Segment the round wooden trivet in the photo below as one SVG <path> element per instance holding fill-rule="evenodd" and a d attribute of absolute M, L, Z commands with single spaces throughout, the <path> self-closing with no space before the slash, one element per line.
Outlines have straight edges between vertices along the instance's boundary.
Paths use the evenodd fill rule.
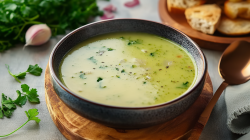
<path fill-rule="evenodd" d="M 50 74 L 48 65 L 45 72 L 45 93 L 46 103 L 50 114 L 52 119 L 57 127 L 60 131 L 67 139 L 72 140 L 125 140 L 170 140 L 175 139 L 181 136 L 187 132 L 191 129 L 198 119 L 201 113 L 213 95 L 212 84 L 211 80 L 208 74 L 205 85 L 201 94 L 194 104 L 185 112 L 179 116 L 172 120 L 162 124 L 146 128 L 134 130 L 118 130 L 111 128 L 105 126 L 94 122 L 80 116 L 66 106 L 60 99 L 55 92 L 52 86 Z"/>

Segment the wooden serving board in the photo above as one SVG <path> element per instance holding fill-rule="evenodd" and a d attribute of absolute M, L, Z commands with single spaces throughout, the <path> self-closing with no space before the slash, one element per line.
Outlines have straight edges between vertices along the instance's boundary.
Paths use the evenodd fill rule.
<path fill-rule="evenodd" d="M 185 112 L 179 116 L 172 120 L 162 124 L 146 128 L 134 130 L 118 130 L 96 123 L 78 115 L 65 105 L 60 99 L 55 92 L 52 85 L 50 74 L 48 65 L 45 72 L 45 95 L 47 107 L 52 119 L 57 127 L 60 131 L 67 139 L 72 140 L 169 140 L 176 139 L 183 135 L 191 129 L 198 119 L 201 113 L 213 95 L 212 84 L 211 80 L 208 74 L 207 75 L 206 81 L 205 85 L 201 94 L 194 104 Z"/>
<path fill-rule="evenodd" d="M 171 26 L 181 31 L 187 35 L 195 41 L 200 47 L 208 49 L 221 51 L 225 50 L 228 46 L 230 44 L 235 41 L 239 41 L 242 40 L 250 42 L 250 34 L 245 35 L 241 36 L 227 36 L 222 34 L 217 31 L 213 34 L 215 35 L 210 35 L 203 33 L 199 31 L 194 30 L 188 23 L 183 12 L 183 14 L 178 14 L 170 13 L 167 8 L 167 0 L 159 0 L 159 6 L 158 4 L 159 11 L 159 15 L 163 23 L 167 25 Z M 217 3 L 220 1 L 216 0 L 208 0 L 207 3 L 209 4 L 213 3 Z"/>

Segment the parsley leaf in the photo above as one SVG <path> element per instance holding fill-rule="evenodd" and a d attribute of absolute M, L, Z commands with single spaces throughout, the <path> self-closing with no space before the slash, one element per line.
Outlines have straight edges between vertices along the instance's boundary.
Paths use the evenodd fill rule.
<path fill-rule="evenodd" d="M 86 79 L 85 74 L 86 73 L 80 74 L 79 78 L 80 77 L 82 79 Z"/>
<path fill-rule="evenodd" d="M 121 69 L 121 73 L 124 73 L 125 72 L 124 68 L 122 71 Z"/>
<path fill-rule="evenodd" d="M 5 64 L 5 65 L 7 69 L 9 74 L 15 78 L 17 82 L 18 81 L 20 84 L 21 82 L 16 75 L 10 72 L 9 65 Z M 25 77 L 26 75 L 26 71 L 25 74 L 22 76 Z"/>
<path fill-rule="evenodd" d="M 89 18 L 101 15 L 104 13 L 98 9 L 97 0 L 52 0 L 22 0 L 24 1 L 16 0 L 1 0 L 0 5 L 0 52 L 4 51 L 12 47 L 16 44 L 25 42 L 25 33 L 29 27 L 35 24 L 47 24 L 50 28 L 54 37 L 59 34 L 65 34 L 66 30 L 71 30 L 77 28 L 90 22 Z M 48 17 L 54 17 L 52 18 L 46 18 Z"/>
<path fill-rule="evenodd" d="M 28 120 L 22 125 L 18 128 L 12 132 L 6 135 L 0 136 L 1 137 L 6 137 L 12 134 L 21 128 L 25 125 L 30 121 L 33 120 L 37 123 L 41 122 L 40 121 L 40 119 L 36 116 L 39 114 L 38 109 L 34 108 L 35 109 L 30 109 L 27 111 L 25 111 L 26 115 L 28 118 Z"/>
<path fill-rule="evenodd" d="M 104 80 L 102 79 L 104 78 L 98 77 L 97 82 Z"/>
<path fill-rule="evenodd" d="M 14 101 L 15 103 L 16 104 L 22 107 L 26 103 L 27 99 L 31 102 L 34 103 L 40 103 L 40 99 L 38 97 L 40 96 L 37 94 L 37 90 L 33 88 L 30 91 L 29 87 L 30 88 L 27 84 L 23 84 L 21 85 L 22 91 L 24 93 L 22 93 L 18 90 L 16 91 L 18 95 L 18 98 Z"/>
<path fill-rule="evenodd" d="M 39 67 L 38 64 L 37 64 L 33 66 L 34 65 L 29 65 L 29 69 L 28 67 L 27 71 L 23 72 L 18 73 L 20 74 L 14 74 L 10 72 L 9 65 L 5 64 L 6 67 L 10 75 L 14 77 L 16 80 L 17 81 L 20 83 L 22 82 L 18 79 L 24 79 L 26 75 L 26 72 L 30 72 L 29 73 L 36 76 L 40 76 L 42 72 L 42 68 Z"/>
<path fill-rule="evenodd" d="M 19 106 L 21 107 L 26 104 L 27 100 L 26 96 L 22 96 L 21 92 L 19 90 L 15 91 L 17 92 L 18 96 L 16 100 L 14 100 L 14 103 Z"/>
<path fill-rule="evenodd" d="M 187 81 L 183 83 L 182 86 L 176 88 L 184 89 L 187 89 L 189 86 L 189 82 Z"/>
<path fill-rule="evenodd" d="M 93 55 L 92 57 L 88 58 L 89 61 L 90 59 L 93 63 L 97 64 L 97 60 L 95 59 L 94 59 Z"/>
<path fill-rule="evenodd" d="M 4 114 L 2 112 L 1 105 L 0 107 L 0 118 L 3 118 Z"/>
<path fill-rule="evenodd" d="M 40 76 L 42 72 L 42 68 L 39 67 L 37 63 L 36 65 L 32 66 L 34 65 L 29 65 L 29 66 L 26 72 L 28 72 L 33 75 L 38 76 Z"/>
<path fill-rule="evenodd" d="M 109 48 L 106 49 L 109 51 L 113 51 L 115 49 Z"/>
<path fill-rule="evenodd" d="M 38 109 L 31 109 L 27 111 L 25 111 L 25 112 L 28 118 L 28 121 L 33 120 L 37 122 L 38 124 L 40 121 L 41 120 L 37 117 L 35 117 L 39 114 Z"/>
<path fill-rule="evenodd" d="M 12 100 L 11 98 L 7 99 L 7 96 L 2 93 L 2 99 L 1 101 L 2 107 L 0 111 L 1 112 L 3 113 L 0 113 L 1 118 L 3 118 L 3 116 L 3 115 L 9 118 L 10 118 L 13 112 L 16 108 L 16 106 Z"/>

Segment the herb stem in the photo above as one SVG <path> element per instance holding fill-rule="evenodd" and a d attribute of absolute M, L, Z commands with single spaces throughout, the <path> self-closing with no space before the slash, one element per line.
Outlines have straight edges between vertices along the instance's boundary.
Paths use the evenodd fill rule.
<path fill-rule="evenodd" d="M 25 123 L 18 128 L 12 132 L 6 135 L 0 136 L 1 137 L 5 137 L 10 135 L 14 133 L 25 125 L 31 120 L 29 118 Z"/>

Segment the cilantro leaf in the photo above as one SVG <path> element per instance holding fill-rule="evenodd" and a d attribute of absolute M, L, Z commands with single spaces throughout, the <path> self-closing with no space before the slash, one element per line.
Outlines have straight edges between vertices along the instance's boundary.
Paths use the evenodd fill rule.
<path fill-rule="evenodd" d="M 79 27 L 86 24 L 90 21 L 89 18 L 101 15 L 104 13 L 98 9 L 97 0 L 72 0 L 68 1 L 64 0 L 22 0 L 24 1 L 16 0 L 1 0 L 0 5 L 0 52 L 4 51 L 14 46 L 18 43 L 25 43 L 25 33 L 29 27 L 35 24 L 47 24 L 50 28 L 52 32 L 53 36 L 60 34 L 65 34 L 66 30 L 71 30 Z M 53 19 L 47 18 L 48 17 L 53 17 Z"/>
<path fill-rule="evenodd" d="M 15 78 L 17 82 L 18 81 L 20 84 L 21 82 L 18 78 L 18 77 L 11 73 L 9 67 L 9 65 L 5 64 L 5 65 L 7 69 L 9 74 Z M 26 74 L 26 73 L 25 72 L 25 74 Z"/>
<path fill-rule="evenodd" d="M 26 75 L 26 72 L 28 72 L 33 75 L 40 76 L 42 72 L 42 68 L 39 67 L 38 64 L 37 64 L 33 66 L 34 65 L 29 65 L 29 69 L 28 67 L 27 71 L 23 72 L 18 73 L 20 74 L 14 74 L 10 72 L 9 65 L 5 64 L 5 65 L 7 69 L 9 74 L 15 78 L 17 82 L 18 81 L 20 83 L 22 82 L 18 79 L 24 79 Z"/>
<path fill-rule="evenodd" d="M 98 77 L 97 82 L 104 80 L 102 79 L 104 78 Z"/>
<path fill-rule="evenodd" d="M 97 64 L 97 61 L 93 56 L 87 59 L 90 60 L 94 63 Z"/>
<path fill-rule="evenodd" d="M 40 103 L 40 99 L 38 97 L 40 96 L 37 94 L 37 90 L 32 88 L 29 92 L 26 92 L 27 96 L 29 101 L 33 103 Z"/>
<path fill-rule="evenodd" d="M 21 107 L 26 104 L 28 98 L 29 102 L 34 103 L 40 103 L 39 95 L 37 94 L 37 90 L 32 88 L 30 91 L 30 87 L 26 84 L 22 84 L 21 87 L 23 93 L 22 93 L 18 90 L 16 91 L 18 95 L 17 99 L 13 102 L 17 105 Z"/>
<path fill-rule="evenodd" d="M 9 118 L 10 118 L 13 112 L 16 108 L 16 106 L 12 100 L 11 98 L 7 99 L 7 96 L 2 93 L 2 98 L 1 102 L 2 106 L 1 110 L 2 114 L 1 112 L 2 115 L 0 115 L 1 116 L 3 115 Z"/>
<path fill-rule="evenodd" d="M 0 136 L 1 137 L 6 137 L 12 134 L 21 128 L 25 125 L 30 121 L 33 120 L 37 122 L 35 123 L 39 123 L 41 120 L 36 116 L 39 114 L 38 109 L 34 108 L 35 109 L 30 109 L 27 111 L 25 111 L 26 115 L 28 118 L 28 120 L 22 125 L 18 128 L 12 132 L 6 135 Z"/>
<path fill-rule="evenodd" d="M 15 74 L 15 76 L 19 79 L 24 79 L 26 75 L 26 72 L 20 72 L 19 74 Z"/>
<path fill-rule="evenodd" d="M 82 79 L 86 79 L 86 77 L 84 73 L 82 75 L 81 73 L 79 77 Z"/>
<path fill-rule="evenodd" d="M 40 96 L 37 94 L 37 90 L 32 88 L 33 89 L 29 90 L 30 87 L 26 84 L 22 84 L 21 86 L 22 90 L 24 93 L 23 94 L 27 97 L 30 102 L 35 103 L 40 103 L 40 101 L 38 97 Z M 24 94 L 25 93 L 27 94 Z"/>
<path fill-rule="evenodd" d="M 28 118 L 28 121 L 33 120 L 37 122 L 38 124 L 40 121 L 41 120 L 37 117 L 35 117 L 39 114 L 38 109 L 33 108 L 35 109 L 30 109 L 27 111 L 25 111 L 26 114 Z"/>
<path fill-rule="evenodd" d="M 2 111 L 1 106 L 0 107 L 0 118 L 3 118 L 4 115 Z"/>
<path fill-rule="evenodd" d="M 184 89 L 187 89 L 189 86 L 189 82 L 187 81 L 183 83 L 182 86 L 176 88 Z"/>
<path fill-rule="evenodd" d="M 29 65 L 29 66 L 26 72 L 28 72 L 33 75 L 38 76 L 40 76 L 42 72 L 42 68 L 39 67 L 38 64 L 34 64 L 36 65 Z"/>
<path fill-rule="evenodd" d="M 18 95 L 18 97 L 14 102 L 15 104 L 21 107 L 26 104 L 27 100 L 26 96 L 22 96 L 21 92 L 18 90 L 16 91 Z"/>
<path fill-rule="evenodd" d="M 107 48 L 108 51 L 113 51 L 115 49 L 111 48 Z"/>

